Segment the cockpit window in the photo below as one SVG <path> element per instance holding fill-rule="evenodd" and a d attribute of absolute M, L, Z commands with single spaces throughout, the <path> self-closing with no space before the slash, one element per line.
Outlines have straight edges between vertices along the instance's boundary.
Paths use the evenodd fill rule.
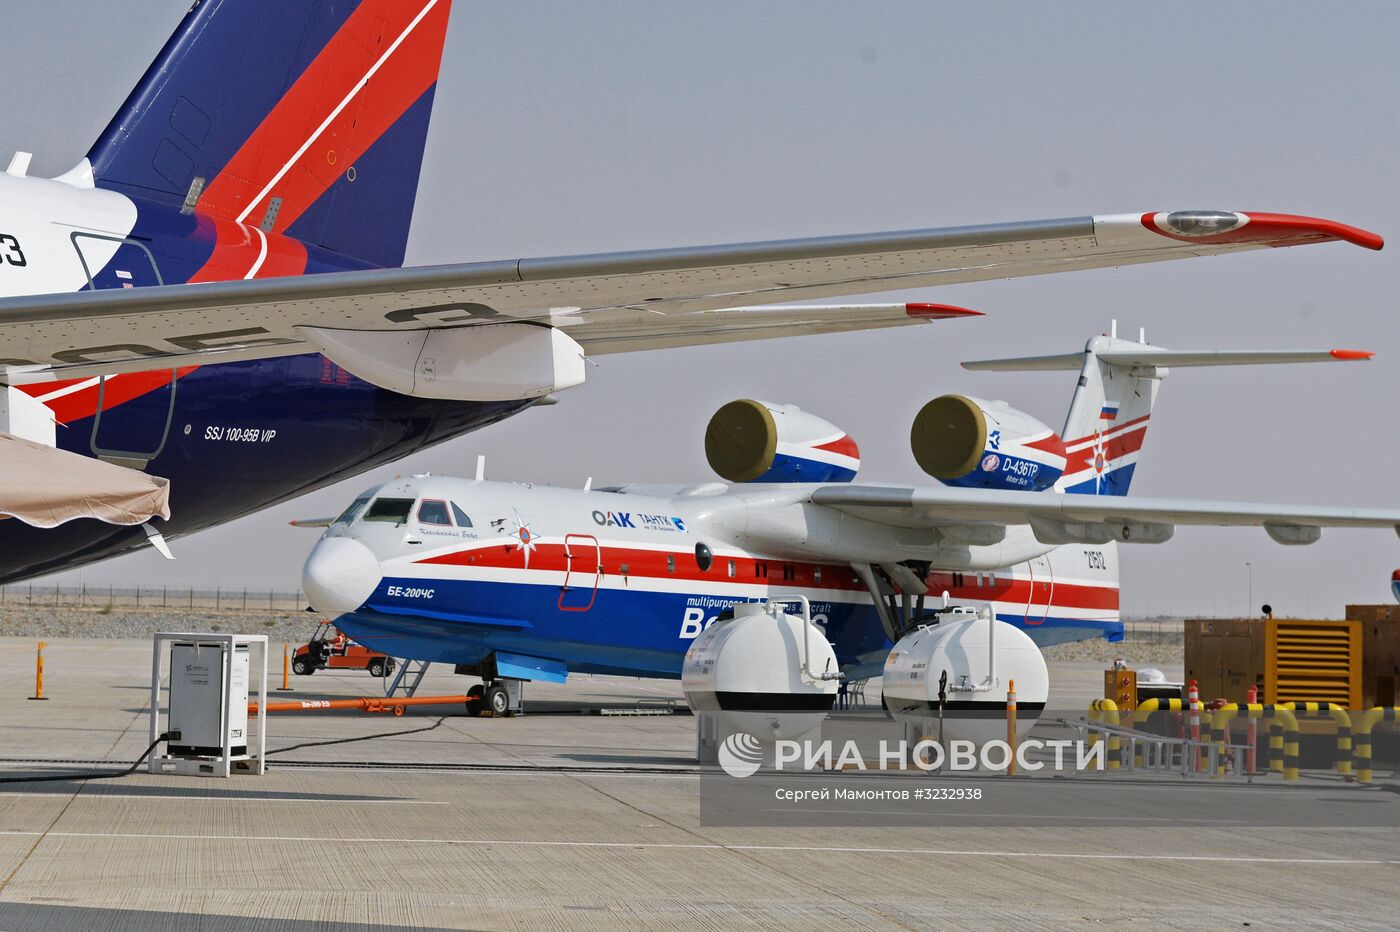
<path fill-rule="evenodd" d="M 401 524 L 407 520 L 414 503 L 414 499 L 396 498 L 379 498 L 374 500 L 365 513 L 362 520 L 366 522 L 373 521 Z"/>
<path fill-rule="evenodd" d="M 364 496 L 354 500 L 346 510 L 335 520 L 334 524 L 347 524 L 353 522 L 356 517 L 370 500 L 370 496 Z"/>
<path fill-rule="evenodd" d="M 418 523 L 425 524 L 451 527 L 452 523 L 446 502 L 441 500 L 424 499 L 419 506 L 418 513 Z"/>
<path fill-rule="evenodd" d="M 450 505 L 458 527 L 469 528 L 473 526 L 470 518 L 455 502 Z"/>

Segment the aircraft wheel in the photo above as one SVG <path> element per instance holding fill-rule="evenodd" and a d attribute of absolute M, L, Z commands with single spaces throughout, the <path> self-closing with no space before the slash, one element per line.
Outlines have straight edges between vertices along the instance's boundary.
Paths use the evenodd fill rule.
<path fill-rule="evenodd" d="M 384 661 L 380 660 L 373 660 L 368 667 L 368 671 L 370 675 L 377 678 L 381 678 L 385 676 L 387 671 Z"/>
<path fill-rule="evenodd" d="M 484 704 L 491 712 L 494 717 L 503 717 L 509 712 L 509 695 L 504 686 L 494 685 L 484 692 Z"/>
<path fill-rule="evenodd" d="M 482 714 L 484 707 L 483 699 L 484 687 L 480 684 L 471 687 L 467 694 L 468 700 L 466 704 L 466 711 L 469 716 L 476 717 Z"/>
<path fill-rule="evenodd" d="M 293 662 L 292 667 L 293 672 L 298 675 L 310 675 L 315 671 L 305 660 L 298 659 Z"/>

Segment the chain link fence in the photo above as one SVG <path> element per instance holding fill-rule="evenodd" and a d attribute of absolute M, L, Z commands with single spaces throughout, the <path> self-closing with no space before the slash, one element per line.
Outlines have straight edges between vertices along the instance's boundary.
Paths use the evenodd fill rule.
<path fill-rule="evenodd" d="M 1184 618 L 1124 619 L 1124 639 L 1122 643 L 1126 645 L 1157 647 L 1184 647 Z"/>

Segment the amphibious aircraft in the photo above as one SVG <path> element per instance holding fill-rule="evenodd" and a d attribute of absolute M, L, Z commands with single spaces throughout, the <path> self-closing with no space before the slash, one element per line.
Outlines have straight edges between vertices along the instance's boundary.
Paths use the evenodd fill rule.
<path fill-rule="evenodd" d="M 584 379 L 584 356 L 893 326 L 963 315 L 937 305 L 770 306 L 787 302 L 1332 241 L 1380 249 L 1381 237 L 1337 222 L 1279 214 L 1229 211 L 1165 211 L 802 239 L 402 268 L 451 0 L 205 0 L 195 4 L 83 160 L 58 178 L 32 177 L 27 153 L 16 154 L 0 181 L 0 430 L 169 478 L 173 518 L 160 526 L 169 539 L 212 526 L 508 417 Z M 0 583 L 80 565 L 147 543 L 144 531 L 76 520 L 53 530 L 0 524 Z"/>
<path fill-rule="evenodd" d="M 1177 525 L 1258 525 L 1281 544 L 1317 541 L 1324 526 L 1400 528 L 1400 511 L 1127 497 L 1160 383 L 1170 367 L 1359 360 L 1365 352 L 1180 352 L 1108 335 L 1091 339 L 1082 353 L 969 363 L 967 368 L 993 370 L 1079 370 L 1079 383 L 1060 433 L 1002 402 L 949 394 L 927 403 L 914 419 L 910 444 L 920 467 L 944 485 L 928 488 L 856 484 L 860 450 L 846 432 L 798 408 L 746 400 L 723 406 L 711 420 L 705 438 L 706 459 L 725 482 L 580 490 L 427 476 L 397 479 L 361 494 L 327 529 L 304 565 L 303 585 L 313 605 L 357 641 L 392 655 L 449 663 L 484 677 L 488 691 L 497 679 L 562 679 L 570 671 L 676 677 L 689 641 L 734 603 L 806 595 L 850 676 L 877 673 L 892 642 L 927 615 L 930 594 L 988 606 L 997 618 L 1024 628 L 1039 645 L 1091 637 L 1122 638 L 1116 543 L 1164 543 Z"/>

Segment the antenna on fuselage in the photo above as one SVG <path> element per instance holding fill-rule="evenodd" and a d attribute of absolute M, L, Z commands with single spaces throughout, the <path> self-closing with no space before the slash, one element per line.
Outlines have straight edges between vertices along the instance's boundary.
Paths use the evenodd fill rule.
<path fill-rule="evenodd" d="M 589 476 L 586 480 L 583 489 L 583 491 L 587 492 L 591 491 L 591 485 L 593 480 L 593 476 Z"/>
<path fill-rule="evenodd" d="M 476 481 L 484 481 L 485 477 L 485 465 L 486 459 L 485 455 L 478 455 L 477 460 L 475 477 Z"/>

